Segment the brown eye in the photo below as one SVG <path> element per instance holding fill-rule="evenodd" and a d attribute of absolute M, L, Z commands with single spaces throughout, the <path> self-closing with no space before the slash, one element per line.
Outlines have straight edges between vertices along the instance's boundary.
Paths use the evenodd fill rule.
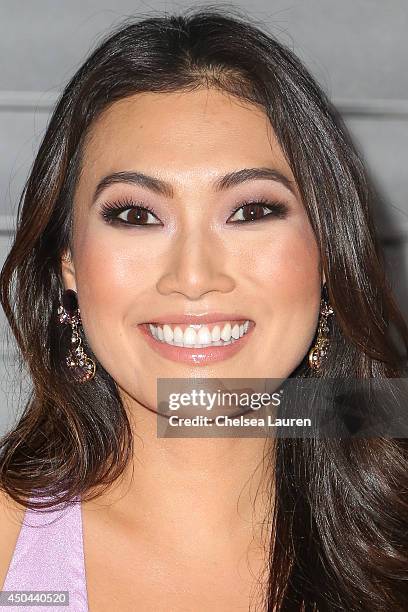
<path fill-rule="evenodd" d="M 264 211 L 265 207 L 258 204 L 253 204 L 243 207 L 243 219 L 246 221 L 250 221 L 255 220 L 261 218 L 263 218 L 264 214 Z"/>
<path fill-rule="evenodd" d="M 147 209 L 140 207 L 133 207 L 126 210 L 119 214 L 117 218 L 122 219 L 128 223 L 133 224 L 148 224 L 149 217 L 155 218 Z"/>
<path fill-rule="evenodd" d="M 287 205 L 282 202 L 272 202 L 267 201 L 263 202 L 252 202 L 246 203 L 235 211 L 232 217 L 238 213 L 240 213 L 241 218 L 238 218 L 235 222 L 239 223 L 256 221 L 261 220 L 267 217 L 283 218 L 287 217 L 288 209 Z"/>
<path fill-rule="evenodd" d="M 146 210 L 142 209 L 130 209 L 127 213 L 127 221 L 133 223 L 139 223 L 139 222 L 143 223 L 147 222 L 149 214 Z M 120 214 L 119 217 L 120 219 Z"/>
<path fill-rule="evenodd" d="M 124 225 L 133 226 L 161 225 L 161 223 L 154 214 L 147 206 L 143 206 L 128 202 L 118 202 L 114 203 L 107 203 L 102 206 L 102 215 L 108 223 L 116 223 Z"/>

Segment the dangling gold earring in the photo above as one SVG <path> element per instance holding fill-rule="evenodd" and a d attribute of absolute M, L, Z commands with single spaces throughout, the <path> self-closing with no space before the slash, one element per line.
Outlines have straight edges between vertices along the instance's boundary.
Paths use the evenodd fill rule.
<path fill-rule="evenodd" d="M 316 343 L 309 352 L 309 365 L 316 373 L 320 368 L 323 360 L 327 353 L 327 348 L 330 341 L 327 335 L 329 331 L 329 327 L 327 325 L 327 318 L 334 313 L 332 306 L 322 297 L 320 307 L 320 315 Z"/>
<path fill-rule="evenodd" d="M 66 364 L 71 371 L 75 381 L 81 383 L 91 380 L 95 376 L 96 368 L 96 362 L 86 354 L 83 348 L 79 330 L 81 324 L 80 311 L 78 306 L 77 295 L 75 291 L 69 289 L 64 291 L 61 302 L 58 308 L 58 321 L 62 324 L 70 324 L 72 330 L 71 343 L 73 347 L 68 353 L 65 360 Z"/>

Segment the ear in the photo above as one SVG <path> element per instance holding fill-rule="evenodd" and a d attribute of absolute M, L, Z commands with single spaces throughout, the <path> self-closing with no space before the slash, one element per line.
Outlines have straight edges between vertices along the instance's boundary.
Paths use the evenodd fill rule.
<path fill-rule="evenodd" d="M 63 253 L 61 257 L 61 273 L 64 286 L 64 289 L 71 289 L 76 291 L 76 282 L 75 269 L 72 257 L 71 251 L 69 249 Z"/>

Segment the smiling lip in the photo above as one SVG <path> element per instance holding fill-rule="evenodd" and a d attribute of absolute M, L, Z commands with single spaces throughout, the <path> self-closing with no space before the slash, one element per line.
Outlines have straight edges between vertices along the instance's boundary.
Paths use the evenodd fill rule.
<path fill-rule="evenodd" d="M 193 348 L 173 346 L 157 339 L 152 336 L 148 330 L 148 325 L 142 324 L 137 326 L 148 344 L 153 350 L 165 358 L 173 361 L 185 363 L 192 365 L 205 365 L 227 359 L 239 352 L 247 343 L 255 326 L 254 322 L 251 320 L 247 332 L 233 343 L 222 346 L 212 346 L 204 348 Z M 179 320 L 168 318 L 164 322 L 185 323 L 185 317 L 179 317 Z M 205 322 L 202 317 L 199 322 L 196 317 L 192 320 L 196 323 L 207 323 L 212 322 L 206 317 Z M 222 320 L 233 320 L 225 316 L 220 320 L 220 313 L 218 313 L 215 318 L 214 322 Z M 187 323 L 192 323 L 191 316 L 187 321 Z M 239 317 L 242 315 L 234 315 L 234 317 Z"/>

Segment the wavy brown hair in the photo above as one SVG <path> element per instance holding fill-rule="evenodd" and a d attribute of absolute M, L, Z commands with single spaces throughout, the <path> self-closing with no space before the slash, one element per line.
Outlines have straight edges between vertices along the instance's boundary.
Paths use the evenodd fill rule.
<path fill-rule="evenodd" d="M 336 315 L 330 319 L 330 348 L 321 376 L 333 378 L 378 378 L 386 391 L 389 379 L 405 375 L 408 344 L 408 327 L 394 300 L 384 270 L 384 261 L 372 219 L 371 202 L 375 196 L 361 158 L 338 112 L 298 58 L 269 32 L 237 9 L 208 5 L 182 14 L 126 20 L 103 40 L 67 84 L 54 109 L 19 204 L 16 235 L 0 276 L 0 299 L 19 349 L 21 363 L 28 367 L 34 388 L 18 424 L 0 442 L 0 487 L 25 507 L 51 508 L 54 500 L 91 499 L 123 473 L 133 451 L 130 426 L 114 380 L 99 363 L 94 380 L 82 385 L 73 384 L 63 365 L 70 335 L 55 319 L 63 286 L 60 265 L 61 254 L 71 245 L 73 197 L 81 169 L 84 140 L 99 113 L 116 101 L 139 92 L 171 92 L 213 87 L 261 107 L 267 114 L 294 175 L 318 243 L 329 298 Z M 292 612 L 348 610 L 371 612 L 407 610 L 408 600 L 408 501 L 407 448 L 405 439 L 326 439 L 278 439 L 274 461 L 275 497 L 270 543 L 269 578 L 265 602 L 267 611 Z M 311 376 L 306 357 L 292 376 Z M 84 338 L 86 353 L 95 357 Z"/>

